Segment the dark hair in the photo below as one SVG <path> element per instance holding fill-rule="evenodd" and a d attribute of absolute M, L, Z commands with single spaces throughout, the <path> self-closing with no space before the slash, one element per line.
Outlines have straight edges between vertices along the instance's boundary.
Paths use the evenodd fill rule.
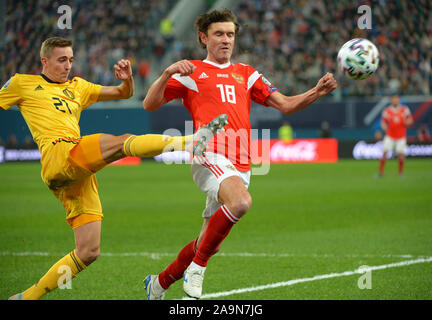
<path fill-rule="evenodd" d="M 232 11 L 228 9 L 224 9 L 222 10 L 214 10 L 208 13 L 203 14 L 199 16 L 196 20 L 194 25 L 198 32 L 198 41 L 201 47 L 205 49 L 206 45 L 201 42 L 200 35 L 200 31 L 208 35 L 208 29 L 212 23 L 221 22 L 233 22 L 235 26 L 235 33 L 237 34 L 239 30 L 239 24 L 236 17 Z"/>

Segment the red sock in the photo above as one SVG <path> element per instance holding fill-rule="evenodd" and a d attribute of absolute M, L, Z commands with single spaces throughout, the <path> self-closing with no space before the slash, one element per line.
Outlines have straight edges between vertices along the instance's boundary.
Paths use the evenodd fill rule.
<path fill-rule="evenodd" d="M 398 163 L 399 165 L 399 174 L 402 174 L 403 173 L 404 161 L 403 159 L 399 159 Z"/>
<path fill-rule="evenodd" d="M 196 254 L 192 261 L 199 265 L 205 267 L 208 261 L 228 234 L 233 226 L 239 219 L 233 215 L 224 204 L 221 208 L 216 211 L 210 219 L 205 233 L 202 241 L 199 246 Z"/>
<path fill-rule="evenodd" d="M 176 259 L 162 272 L 158 275 L 158 279 L 160 284 L 164 289 L 168 289 L 172 283 L 182 278 L 184 272 L 192 261 L 195 255 L 196 251 L 196 240 L 193 241 L 186 245 L 179 253 Z"/>
<path fill-rule="evenodd" d="M 379 174 L 381 174 L 382 176 L 384 169 L 384 168 L 386 161 L 386 157 L 382 157 L 380 161 L 379 170 Z"/>

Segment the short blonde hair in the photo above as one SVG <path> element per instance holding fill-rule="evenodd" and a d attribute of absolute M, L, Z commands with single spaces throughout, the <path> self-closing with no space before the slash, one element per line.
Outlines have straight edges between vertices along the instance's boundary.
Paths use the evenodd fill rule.
<path fill-rule="evenodd" d="M 49 58 L 54 48 L 59 47 L 72 47 L 74 41 L 59 37 L 52 37 L 47 39 L 42 43 L 42 45 L 40 51 L 40 58 L 44 57 Z"/>

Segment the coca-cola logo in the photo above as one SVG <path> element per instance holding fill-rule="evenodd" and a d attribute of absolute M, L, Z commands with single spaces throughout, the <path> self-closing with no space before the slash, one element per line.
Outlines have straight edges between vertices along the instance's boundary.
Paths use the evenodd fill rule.
<path fill-rule="evenodd" d="M 270 158 L 272 162 L 285 162 L 290 161 L 294 162 L 299 161 L 312 161 L 316 160 L 318 156 L 317 151 L 317 142 L 304 140 L 290 144 L 286 144 L 280 141 L 275 143 L 271 148 L 270 153 Z"/>

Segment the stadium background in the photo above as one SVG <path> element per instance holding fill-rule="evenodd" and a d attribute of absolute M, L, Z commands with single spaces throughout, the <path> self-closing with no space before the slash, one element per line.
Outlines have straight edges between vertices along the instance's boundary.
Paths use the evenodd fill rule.
<path fill-rule="evenodd" d="M 272 139 L 277 137 L 277 130 L 284 121 L 289 121 L 297 138 L 319 138 L 321 124 L 326 120 L 330 125 L 332 135 L 341 142 L 363 139 L 373 141 L 379 126 L 380 111 L 388 102 L 388 95 L 399 93 L 414 115 L 415 123 L 409 130 L 409 142 L 415 142 L 418 128 L 432 125 L 431 99 L 432 77 L 432 10 L 430 1 L 294 1 L 272 0 L 254 1 L 194 0 L 194 6 L 188 6 L 188 1 L 124 0 L 120 3 L 109 1 L 10 1 L 2 1 L 1 26 L 0 82 L 4 84 L 15 72 L 37 74 L 41 71 L 39 53 L 40 43 L 47 37 L 56 35 L 74 39 L 75 60 L 72 74 L 105 85 L 117 84 L 111 67 L 119 58 L 126 57 L 132 61 L 136 88 L 135 96 L 125 101 L 98 103 L 84 112 L 81 123 L 82 133 L 107 132 L 118 134 L 125 132 L 144 133 L 164 132 L 168 127 L 185 131 L 184 119 L 190 120 L 190 116 L 179 100 L 172 102 L 171 106 L 152 113 L 142 112 L 141 102 L 149 85 L 167 65 L 182 58 L 203 59 L 206 52 L 198 47 L 193 22 L 195 16 L 209 9 L 227 7 L 235 11 L 242 27 L 237 40 L 234 60 L 249 63 L 262 73 L 285 94 L 299 94 L 314 86 L 321 75 L 327 72 L 335 73 L 339 82 L 339 88 L 329 96 L 316 103 L 306 111 L 292 115 L 283 115 L 254 104 L 251 111 L 252 128 L 271 128 Z M 376 75 L 364 81 L 348 81 L 337 73 L 335 64 L 338 48 L 352 37 L 366 37 L 376 44 L 380 52 L 380 65 Z M 27 127 L 18 112 L 2 112 L 0 119 L 0 144 L 30 146 L 31 141 Z M 361 15 L 356 9 L 365 2 L 372 7 L 372 29 L 359 29 L 357 23 Z M 61 15 L 57 10 L 62 3 L 72 7 L 72 29 L 59 29 L 57 23 Z"/>
<path fill-rule="evenodd" d="M 233 60 L 251 63 L 285 94 L 300 93 L 315 85 L 318 78 L 327 71 L 334 72 L 338 47 L 353 37 L 366 37 L 376 44 L 380 52 L 380 67 L 374 76 L 364 81 L 349 81 L 336 74 L 340 86 L 335 92 L 300 113 L 288 116 L 255 104 L 251 110 L 252 128 L 270 129 L 271 137 L 277 139 L 279 126 L 289 120 L 297 138 L 319 138 L 322 121 L 329 121 L 332 137 L 337 138 L 340 157 L 352 157 L 354 147 L 361 139 L 371 144 L 379 127 L 379 112 L 388 102 L 389 95 L 399 93 L 417 120 L 408 132 L 411 145 L 432 146 L 430 141 L 418 141 L 417 130 L 421 125 L 432 126 L 431 96 L 432 18 L 431 1 L 345 1 L 221 0 L 217 1 L 191 0 L 54 1 L 46 0 L 13 1 L 0 1 L 0 80 L 3 85 L 15 72 L 39 74 L 40 70 L 39 45 L 47 37 L 57 35 L 74 39 L 75 62 L 72 74 L 105 85 L 117 84 L 111 66 L 120 58 L 126 57 L 132 61 L 136 86 L 135 96 L 128 100 L 98 103 L 85 110 L 81 117 L 82 134 L 101 132 L 114 133 L 159 133 L 173 127 L 183 132 L 190 116 L 178 100 L 152 114 L 142 110 L 141 102 L 150 83 L 172 62 L 182 58 L 201 59 L 206 52 L 198 48 L 193 22 L 197 15 L 209 9 L 227 7 L 235 11 L 242 26 Z M 255 202 L 248 217 L 238 225 L 211 264 L 204 288 L 206 294 L 296 279 L 313 279 L 313 275 L 336 274 L 364 265 L 381 266 L 431 259 L 431 159 L 407 160 L 405 180 L 397 179 L 396 160 L 388 163 L 388 175 L 380 181 L 373 179 L 379 162 L 342 160 L 335 164 L 274 165 L 265 177 L 254 176 L 250 190 Z M 139 166 L 114 166 L 97 173 L 105 216 L 100 260 L 74 281 L 73 290 L 58 290 L 49 294 L 48 299 L 143 299 L 142 279 L 149 272 L 158 272 L 176 256 L 176 252 L 195 235 L 201 224 L 200 216 L 205 197 L 194 186 L 187 166 L 167 166 L 150 160 Z M 35 162 L 27 164 L 0 163 L 0 298 L 4 299 L 40 278 L 41 273 L 73 246 L 70 230 L 63 219 L 63 209 L 40 180 L 40 163 Z M 299 285 L 218 297 L 241 299 L 431 299 L 432 276 L 429 263 L 421 263 L 374 273 L 373 290 L 359 290 L 356 278 L 344 277 Z M 8 111 L 0 111 L 0 139 L 7 148 L 33 148 L 28 129 L 16 107 Z M 372 10 L 372 30 L 358 30 L 358 6 L 368 3 Z M 64 3 L 72 8 L 72 29 L 58 29 L 58 9 Z M 178 299 L 184 296 L 179 282 L 167 294 L 167 299 Z M 243 267 L 231 269 L 228 276 L 226 264 Z"/>

